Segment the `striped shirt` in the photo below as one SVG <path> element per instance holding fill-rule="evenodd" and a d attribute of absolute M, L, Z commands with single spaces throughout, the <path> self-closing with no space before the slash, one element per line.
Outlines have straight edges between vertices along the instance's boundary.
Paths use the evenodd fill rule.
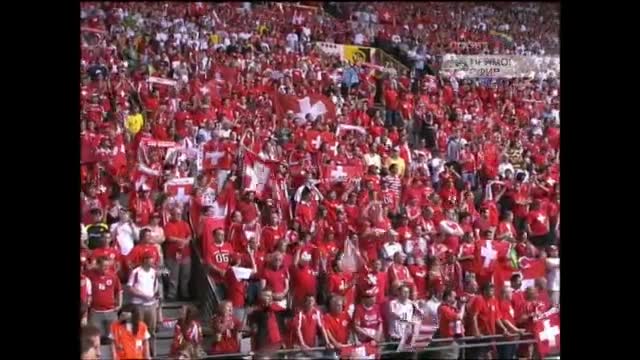
<path fill-rule="evenodd" d="M 383 181 L 390 190 L 399 197 L 401 192 L 402 184 L 401 180 L 399 176 L 398 176 L 389 175 L 385 177 L 384 176 Z"/>

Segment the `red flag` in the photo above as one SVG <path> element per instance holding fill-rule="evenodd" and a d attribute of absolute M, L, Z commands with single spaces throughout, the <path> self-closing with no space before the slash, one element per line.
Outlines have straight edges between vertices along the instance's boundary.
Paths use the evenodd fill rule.
<path fill-rule="evenodd" d="M 318 115 L 323 115 L 324 118 L 334 119 L 336 114 L 335 106 L 329 98 L 323 95 L 317 94 L 311 94 L 302 98 L 292 95 L 287 95 L 278 93 L 275 96 L 274 104 L 277 115 L 284 117 L 288 111 L 292 111 L 296 116 L 305 119 L 307 114 L 311 114 L 312 120 L 315 120 Z"/>
<path fill-rule="evenodd" d="M 546 264 L 544 259 L 537 259 L 531 258 L 523 257 L 519 259 L 520 271 L 522 275 L 522 288 L 525 289 L 529 287 L 533 287 L 535 284 L 535 280 L 546 276 Z"/>
<path fill-rule="evenodd" d="M 500 242 L 493 240 L 480 240 L 476 242 L 475 255 L 475 265 L 476 273 L 482 275 L 490 275 L 494 273 L 499 258 L 504 258 L 507 253 L 509 244 L 506 242 Z"/>
<path fill-rule="evenodd" d="M 558 309 L 552 309 L 541 317 L 534 321 L 533 327 L 539 353 L 542 358 L 549 354 L 559 353 L 560 349 L 560 315 Z"/>
<path fill-rule="evenodd" d="M 243 188 L 248 191 L 255 191 L 257 197 L 262 199 L 265 195 L 265 189 L 267 184 L 275 172 L 277 164 L 276 162 L 262 160 L 256 155 L 248 151 L 245 151 L 244 158 Z"/>
<path fill-rule="evenodd" d="M 350 179 L 361 178 L 364 174 L 364 169 L 359 166 L 335 165 L 326 165 L 322 167 L 322 176 L 324 180 L 330 183 L 341 182 L 346 181 Z"/>
<path fill-rule="evenodd" d="M 204 170 L 209 170 L 217 168 L 222 159 L 226 154 L 226 147 L 223 143 L 216 141 L 212 141 L 205 144 L 202 148 L 202 166 Z"/>

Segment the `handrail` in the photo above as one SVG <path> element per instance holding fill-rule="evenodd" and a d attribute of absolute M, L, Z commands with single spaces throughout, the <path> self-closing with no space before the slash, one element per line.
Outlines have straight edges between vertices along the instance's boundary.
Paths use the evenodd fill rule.
<path fill-rule="evenodd" d="M 398 351 L 397 350 L 381 352 L 381 355 L 393 353 L 411 353 L 415 354 L 419 353 L 444 350 L 456 347 L 460 349 L 482 347 L 492 345 L 498 346 L 503 345 L 528 344 L 532 344 L 536 342 L 534 338 L 522 339 L 533 335 L 530 333 L 521 334 L 521 339 L 515 340 L 495 341 L 495 339 L 504 339 L 514 336 L 496 335 L 491 335 L 478 337 L 472 336 L 457 338 L 437 338 L 432 340 L 429 344 L 449 342 L 456 342 L 456 344 L 432 347 L 415 348 Z M 243 358 L 252 357 L 256 354 L 252 351 L 247 353 L 240 353 L 218 354 L 209 355 L 200 359 L 212 359 Z M 306 350 L 298 349 L 287 349 L 279 350 L 270 356 L 279 355 L 279 356 L 304 352 L 329 351 L 328 347 L 314 347 Z M 391 345 L 399 345 L 399 342 L 384 342 L 377 345 L 380 348 Z M 473 340 L 473 343 L 461 343 L 459 342 Z M 487 340 L 480 343 L 478 340 Z"/>
<path fill-rule="evenodd" d="M 216 313 L 218 304 L 220 304 L 220 297 L 216 292 L 214 284 L 209 276 L 200 251 L 200 239 L 196 239 L 192 245 L 192 251 L 195 256 L 191 256 L 195 266 L 194 272 L 198 278 L 199 287 L 197 287 L 197 295 L 202 306 L 204 315 L 206 319 L 210 319 Z"/>

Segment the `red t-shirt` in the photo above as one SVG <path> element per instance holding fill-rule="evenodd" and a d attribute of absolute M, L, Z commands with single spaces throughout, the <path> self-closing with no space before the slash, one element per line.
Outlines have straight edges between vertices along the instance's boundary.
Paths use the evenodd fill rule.
<path fill-rule="evenodd" d="M 291 278 L 293 293 L 293 299 L 294 309 L 304 304 L 305 295 L 316 295 L 317 289 L 317 272 L 307 265 L 303 267 L 294 267 L 291 272 Z"/>
<path fill-rule="evenodd" d="M 355 293 L 353 288 L 351 284 L 353 278 L 353 274 L 341 272 L 337 273 L 333 271 L 329 276 L 329 284 L 328 288 L 330 293 L 333 295 L 339 295 L 345 298 L 344 304 L 344 308 L 346 309 L 355 302 Z"/>
<path fill-rule="evenodd" d="M 286 286 L 285 280 L 289 277 L 286 269 L 284 266 L 277 270 L 274 270 L 270 267 L 265 267 L 260 275 L 260 279 L 266 281 L 266 286 L 270 288 L 274 293 L 280 293 L 284 291 Z"/>
<path fill-rule="evenodd" d="M 499 305 L 500 317 L 502 320 L 506 320 L 508 321 L 515 326 L 516 322 L 515 321 L 515 310 L 513 305 L 511 301 L 502 299 L 498 303 Z"/>
<path fill-rule="evenodd" d="M 390 88 L 389 87 L 386 91 L 385 89 L 384 96 L 385 100 L 387 109 L 394 111 L 398 111 L 399 105 L 399 100 L 397 91 L 394 90 Z"/>
<path fill-rule="evenodd" d="M 362 304 L 358 304 L 355 308 L 353 319 L 354 325 L 364 329 L 369 329 L 375 334 L 378 330 L 383 321 L 382 316 L 379 305 L 375 304 L 369 308 L 366 307 Z M 362 342 L 366 342 L 374 339 L 370 336 L 366 338 L 358 334 L 358 339 Z"/>
<path fill-rule="evenodd" d="M 303 340 L 306 346 L 313 347 L 317 346 L 318 327 L 322 326 L 322 314 L 318 309 L 314 308 L 307 312 L 301 310 L 296 313 L 292 321 L 290 330 L 291 332 L 291 339 L 292 344 L 301 345 L 298 336 L 298 330 L 301 331 Z"/>
<path fill-rule="evenodd" d="M 342 344 L 349 344 L 350 325 L 351 321 L 347 312 L 344 311 L 336 315 L 329 313 L 324 315 L 324 325 L 327 332 L 331 334 L 334 339 L 338 342 Z"/>
<path fill-rule="evenodd" d="M 226 292 L 225 290 L 226 300 L 231 302 L 234 308 L 240 308 L 244 307 L 245 303 L 247 283 L 243 280 L 238 279 L 235 274 L 232 268 L 229 266 L 225 274 L 224 283 L 226 286 Z"/>
<path fill-rule="evenodd" d="M 91 310 L 106 311 L 114 310 L 116 306 L 116 300 L 122 290 L 121 282 L 116 274 L 109 272 L 101 274 L 96 271 L 90 271 L 85 275 L 91 280 L 92 286 L 92 295 Z"/>
<path fill-rule="evenodd" d="M 211 242 L 209 246 L 209 250 L 207 252 L 209 258 L 206 259 L 206 263 L 210 264 L 222 270 L 226 273 L 230 266 L 230 258 L 235 252 L 230 243 L 224 242 L 220 245 Z M 219 273 L 214 273 L 212 276 L 215 282 L 220 282 L 224 281 L 224 277 L 218 274 Z"/>
<path fill-rule="evenodd" d="M 458 311 L 453 307 L 447 304 L 441 304 L 438 308 L 439 327 L 439 331 L 440 337 L 445 338 L 450 338 L 456 335 L 456 327 L 455 325 L 457 321 Z"/>
<path fill-rule="evenodd" d="M 549 219 L 545 212 L 538 210 L 534 210 L 529 213 L 527 217 L 527 222 L 530 227 L 532 232 L 531 236 L 543 236 L 549 233 L 550 230 Z"/>
<path fill-rule="evenodd" d="M 427 278 L 428 272 L 426 266 L 410 265 L 408 267 L 410 274 L 413 278 L 417 293 L 417 299 L 426 299 L 427 295 Z"/>
<path fill-rule="evenodd" d="M 477 296 L 475 300 L 470 308 L 471 316 L 478 315 L 478 325 L 479 329 L 483 335 L 496 335 L 496 323 L 499 318 L 500 320 L 500 312 L 498 302 L 495 298 L 487 299 L 483 296 Z"/>
<path fill-rule="evenodd" d="M 191 230 L 189 226 L 185 221 L 180 220 L 178 221 L 170 221 L 165 225 L 164 230 L 166 238 L 173 237 L 184 238 L 191 237 Z M 167 241 L 166 250 L 166 256 L 170 258 L 187 257 L 191 255 L 190 246 L 186 245 L 180 249 L 178 243 L 174 242 Z"/>

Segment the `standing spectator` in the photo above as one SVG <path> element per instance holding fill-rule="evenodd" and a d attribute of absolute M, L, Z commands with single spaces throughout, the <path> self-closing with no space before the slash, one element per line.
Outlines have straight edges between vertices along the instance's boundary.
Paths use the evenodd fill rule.
<path fill-rule="evenodd" d="M 160 260 L 158 266 L 163 268 L 164 264 L 164 255 L 162 249 L 162 245 L 166 239 L 163 227 L 160 225 L 161 221 L 161 214 L 156 212 L 152 214 L 151 223 L 146 227 L 150 232 L 149 234 L 151 243 L 155 245 L 157 249 L 160 256 Z"/>
<path fill-rule="evenodd" d="M 94 270 L 87 272 L 87 276 L 90 280 L 92 285 L 92 292 L 89 319 L 89 323 L 100 329 L 103 338 L 108 337 L 110 324 L 117 319 L 117 312 L 123 304 L 123 291 L 118 276 L 109 270 L 109 261 L 107 257 L 102 257 L 97 260 L 97 266 Z"/>
<path fill-rule="evenodd" d="M 146 325 L 141 319 L 141 314 L 136 308 L 129 312 L 121 309 L 118 313 L 118 321 L 114 321 L 110 327 L 110 334 L 109 336 L 112 341 L 111 347 L 114 360 L 135 359 L 151 359 L 151 355 L 149 340 L 151 336 Z"/>
<path fill-rule="evenodd" d="M 538 248 L 544 248 L 551 245 L 552 237 L 549 218 L 544 210 L 541 206 L 541 202 L 536 199 L 531 206 L 531 210 L 527 217 L 527 232 L 529 235 L 530 242 Z"/>
<path fill-rule="evenodd" d="M 515 313 L 512 301 L 512 294 L 513 290 L 509 287 L 505 287 L 502 288 L 499 301 L 500 321 L 506 330 L 506 332 L 503 331 L 502 334 L 506 335 L 515 334 L 523 335 L 525 331 L 516 327 L 515 324 Z M 508 359 L 510 360 L 514 358 L 516 354 L 517 344 L 508 344 L 506 345 L 501 345 L 497 347 L 498 359 Z M 507 341 L 514 339 L 509 337 L 504 340 Z"/>
<path fill-rule="evenodd" d="M 383 320 L 380 306 L 376 304 L 377 288 L 373 288 L 372 291 L 369 291 L 363 294 L 361 304 L 356 305 L 353 317 L 353 329 L 359 341 L 363 343 L 369 342 L 371 341 L 382 342 L 384 338 L 383 327 Z"/>
<path fill-rule="evenodd" d="M 91 300 L 92 293 L 91 282 L 89 278 L 83 273 L 84 269 L 82 268 L 84 267 L 81 263 L 80 286 L 80 309 L 81 325 L 84 326 L 87 324 L 89 307 L 92 301 Z"/>
<path fill-rule="evenodd" d="M 390 340 L 397 342 L 402 338 L 407 328 L 408 324 L 412 321 L 414 313 L 414 303 L 409 298 L 411 291 L 408 285 L 401 285 L 397 290 L 398 297 L 390 301 L 389 304 L 389 309 L 387 313 L 388 317 L 387 319 L 389 335 Z"/>
<path fill-rule="evenodd" d="M 120 251 L 123 256 L 128 256 L 132 249 L 133 249 L 139 238 L 139 229 L 132 220 L 128 211 L 124 209 L 122 209 L 119 214 L 119 222 L 112 224 L 110 230 L 119 247 Z"/>
<path fill-rule="evenodd" d="M 261 283 L 261 289 L 263 290 L 267 289 L 271 290 L 269 299 L 283 309 L 287 309 L 287 299 L 290 289 L 290 284 L 288 270 L 283 265 L 284 255 L 279 252 L 274 252 L 271 256 L 271 261 L 264 268 L 260 275 Z"/>
<path fill-rule="evenodd" d="M 222 229 L 218 228 L 213 231 L 213 235 L 214 239 L 213 243 L 209 243 L 206 253 L 207 255 L 204 259 L 214 282 L 215 289 L 216 293 L 220 299 L 226 299 L 227 297 L 226 290 L 227 286 L 225 283 L 224 277 L 230 266 L 230 259 L 235 253 L 233 247 L 230 243 L 224 241 L 225 235 Z"/>
<path fill-rule="evenodd" d="M 176 301 L 179 288 L 180 297 L 186 299 L 190 299 L 189 288 L 189 284 L 191 277 L 191 251 L 190 244 L 192 239 L 192 235 L 190 227 L 182 218 L 182 210 L 179 208 L 174 208 L 171 213 L 171 218 L 164 228 L 167 244 L 165 261 L 169 272 L 169 284 L 167 298 L 170 301 Z"/>
<path fill-rule="evenodd" d="M 456 302 L 456 292 L 447 288 L 443 293 L 442 302 L 438 309 L 438 322 L 439 326 L 435 338 L 452 338 L 461 335 L 462 326 L 461 324 L 465 314 L 465 306 L 464 302 Z M 438 353 L 437 358 L 454 360 L 458 359 L 460 349 L 456 340 L 451 341 L 439 342 L 438 345 L 443 347 L 450 346 L 451 348 L 443 350 Z"/>
<path fill-rule="evenodd" d="M 304 297 L 304 304 L 297 312 L 292 320 L 290 330 L 291 336 L 291 342 L 294 348 L 299 348 L 304 350 L 304 354 L 312 358 L 317 358 L 323 355 L 309 349 L 318 346 L 318 336 L 321 335 L 326 345 L 330 343 L 322 321 L 322 314 L 319 309 L 315 306 L 315 296 L 311 294 Z"/>
<path fill-rule="evenodd" d="M 447 162 L 460 162 L 460 155 L 463 148 L 467 141 L 461 137 L 461 131 L 456 129 L 456 132 L 450 139 L 447 146 Z"/>
<path fill-rule="evenodd" d="M 131 301 L 140 317 L 142 321 L 146 324 L 145 328 L 149 331 L 152 341 L 152 353 L 155 354 L 155 333 L 157 322 L 157 308 L 158 304 L 157 300 L 159 296 L 159 284 L 157 272 L 152 266 L 153 256 L 149 251 L 143 255 L 143 261 L 142 265 L 136 268 L 131 273 L 127 285 L 127 287 L 132 296 Z"/>
<path fill-rule="evenodd" d="M 253 335 L 253 349 L 259 354 L 267 355 L 280 349 L 283 344 L 284 324 L 280 317 L 276 314 L 285 310 L 273 301 L 273 294 L 271 290 L 267 289 L 263 289 L 260 294 L 259 303 L 257 307 L 248 317 L 248 323 L 252 330 Z"/>
<path fill-rule="evenodd" d="M 340 296 L 333 296 L 330 300 L 329 311 L 323 318 L 327 336 L 330 344 L 339 352 L 340 350 L 349 346 L 350 328 L 351 319 L 344 308 L 344 299 Z"/>
<path fill-rule="evenodd" d="M 92 222 L 86 226 L 87 239 L 88 249 L 92 250 L 98 247 L 99 240 L 103 234 L 109 231 L 109 228 L 106 223 L 103 222 L 103 213 L 101 209 L 97 208 L 90 209 L 90 213 Z"/>
<path fill-rule="evenodd" d="M 551 245 L 548 249 L 548 254 L 546 258 L 547 279 L 550 297 L 552 306 L 559 306 L 560 288 L 560 260 L 557 246 Z"/>
<path fill-rule="evenodd" d="M 474 301 L 470 305 L 470 313 L 474 330 L 475 336 L 489 336 L 496 335 L 496 328 L 500 328 L 504 334 L 508 332 L 500 320 L 500 314 L 498 301 L 495 297 L 495 292 L 494 285 L 490 283 L 484 286 L 482 296 L 475 297 Z M 484 359 L 490 356 L 491 347 L 477 347 L 471 353 L 475 355 L 468 355 L 472 358 Z"/>

